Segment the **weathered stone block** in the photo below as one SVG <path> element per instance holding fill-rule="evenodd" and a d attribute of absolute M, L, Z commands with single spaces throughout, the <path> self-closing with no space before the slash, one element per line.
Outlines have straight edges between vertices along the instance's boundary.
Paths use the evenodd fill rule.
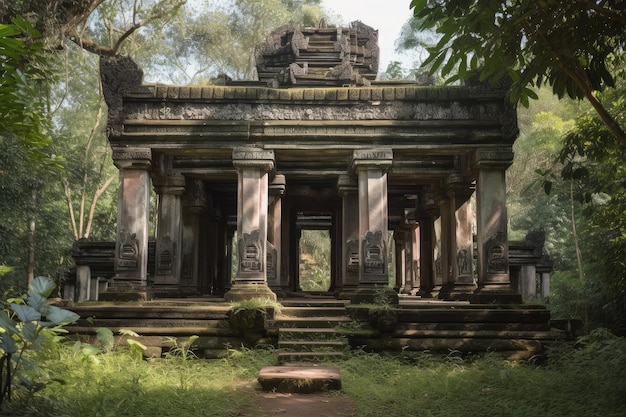
<path fill-rule="evenodd" d="M 271 366 L 262 368 L 257 379 L 265 391 L 291 392 L 298 393 L 310 393 L 322 390 L 341 390 L 341 379 L 339 369 L 332 367 L 305 367 L 283 366 Z"/>
<path fill-rule="evenodd" d="M 395 98 L 395 89 L 393 88 L 388 87 L 383 89 L 383 99 L 386 100 L 394 100 Z"/>

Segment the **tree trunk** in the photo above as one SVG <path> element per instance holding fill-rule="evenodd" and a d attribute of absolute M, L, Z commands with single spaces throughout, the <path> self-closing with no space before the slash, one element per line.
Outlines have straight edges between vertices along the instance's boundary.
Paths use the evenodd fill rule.
<path fill-rule="evenodd" d="M 30 285 L 34 279 L 35 269 L 35 234 L 36 224 L 35 213 L 38 190 L 34 188 L 31 191 L 31 210 L 28 229 L 28 284 Z"/>

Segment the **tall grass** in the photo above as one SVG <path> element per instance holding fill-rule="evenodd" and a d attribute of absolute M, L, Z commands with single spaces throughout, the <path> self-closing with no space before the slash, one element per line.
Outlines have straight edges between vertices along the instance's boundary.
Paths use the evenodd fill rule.
<path fill-rule="evenodd" d="M 405 353 L 393 356 L 356 351 L 348 355 L 347 359 L 330 364 L 341 369 L 343 390 L 336 395 L 353 397 L 358 417 L 458 416 L 622 416 L 626 407 L 626 341 L 599 330 L 580 340 L 576 346 L 564 345 L 555 347 L 545 356 L 531 362 L 510 362 L 496 354 L 462 357 L 453 352 L 446 356 L 436 356 L 426 353 Z M 220 360 L 181 359 L 174 355 L 168 360 L 136 360 L 127 352 L 119 351 L 91 356 L 86 356 L 66 345 L 35 357 L 47 371 L 47 387 L 35 395 L 21 394 L 0 411 L 1 416 L 134 416 L 260 416 L 254 402 L 257 374 L 262 367 L 276 364 L 276 353 L 270 350 L 232 351 L 228 358 Z"/>

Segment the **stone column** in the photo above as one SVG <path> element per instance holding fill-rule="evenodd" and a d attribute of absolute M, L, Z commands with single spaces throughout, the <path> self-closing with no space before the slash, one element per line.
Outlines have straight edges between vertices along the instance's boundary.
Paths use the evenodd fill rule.
<path fill-rule="evenodd" d="M 342 198 L 342 244 L 341 248 L 342 260 L 342 289 L 337 298 L 344 299 L 349 299 L 356 289 L 359 283 L 359 266 L 360 262 L 359 249 L 359 205 L 357 181 L 354 177 L 347 175 L 343 175 L 338 178 L 338 189 L 339 193 Z"/>
<path fill-rule="evenodd" d="M 417 224 L 412 220 L 407 220 L 407 229 L 405 232 L 405 275 L 405 292 L 412 294 L 416 292 L 419 285 L 419 279 L 417 266 L 418 262 L 419 248 L 419 243 L 417 240 Z"/>
<path fill-rule="evenodd" d="M 482 303 L 507 302 L 521 302 L 521 296 L 512 288 L 509 271 L 507 221 L 505 171 L 512 161 L 514 153 L 508 148 L 481 149 L 475 150 L 473 166 L 477 171 L 476 203 L 477 207 L 477 259 L 478 287 L 474 293 L 473 302 Z"/>
<path fill-rule="evenodd" d="M 200 292 L 199 285 L 200 263 L 200 216 L 207 211 L 207 195 L 203 186 L 203 181 L 197 179 L 190 182 L 187 188 L 187 192 L 183 199 L 183 220 L 182 241 L 181 245 L 182 253 L 181 280 L 181 291 L 186 294 L 197 294 Z"/>
<path fill-rule="evenodd" d="M 541 271 L 540 274 L 541 295 L 541 299 L 544 303 L 549 301 L 550 293 L 550 272 L 545 271 Z"/>
<path fill-rule="evenodd" d="M 394 289 L 399 293 L 407 293 L 407 285 L 410 287 L 409 281 L 405 275 L 406 271 L 405 264 L 406 257 L 405 256 L 405 231 L 399 228 L 398 228 L 393 231 L 393 237 L 395 248 L 395 282 Z M 409 287 L 408 291 L 410 291 Z"/>
<path fill-rule="evenodd" d="M 416 211 L 416 220 L 419 226 L 417 230 L 418 234 L 417 238 L 419 243 L 419 291 L 416 293 L 423 298 L 432 298 L 435 284 L 435 248 L 436 240 L 435 236 L 434 219 L 438 212 L 438 208 L 435 203 L 430 189 L 420 191 L 418 198 L 418 203 Z"/>
<path fill-rule="evenodd" d="M 119 170 L 118 207 L 115 261 L 115 277 L 106 292 L 100 295 L 100 300 L 144 300 L 149 298 L 147 288 L 149 214 L 150 202 L 150 174 L 152 156 L 150 148 L 113 148 L 113 162 Z"/>
<path fill-rule="evenodd" d="M 518 290 L 521 295 L 522 301 L 530 300 L 536 298 L 537 294 L 536 288 L 537 284 L 536 273 L 536 269 L 535 265 L 521 265 L 519 275 L 519 286 Z"/>
<path fill-rule="evenodd" d="M 286 180 L 284 175 L 276 175 L 269 186 L 268 224 L 268 254 L 268 284 L 274 293 L 282 293 L 281 279 L 282 261 L 282 197 L 285 193 L 286 185 Z"/>
<path fill-rule="evenodd" d="M 238 237 L 237 272 L 230 291 L 224 295 L 227 301 L 234 301 L 255 298 L 265 298 L 276 301 L 276 294 L 272 292 L 267 284 L 267 243 L 268 197 L 268 172 L 274 168 L 274 151 L 252 148 L 238 148 L 233 151 L 233 163 L 238 172 L 237 227 Z"/>
<path fill-rule="evenodd" d="M 464 183 L 462 178 L 453 178 L 448 180 L 448 195 L 451 209 L 449 213 L 451 226 L 450 231 L 450 278 L 440 293 L 439 297 L 448 300 L 469 300 L 476 288 L 473 275 L 473 245 L 472 222 L 473 217 L 470 196 L 472 192 L 471 184 Z"/>
<path fill-rule="evenodd" d="M 451 219 L 454 215 L 454 211 L 451 206 L 451 202 L 447 195 L 440 189 L 435 195 L 435 200 L 439 207 L 440 215 L 436 221 L 435 230 L 438 253 L 436 280 L 435 285 L 435 290 L 440 298 L 444 295 L 440 292 L 449 285 L 452 278 L 451 273 L 451 243 L 452 223 Z"/>
<path fill-rule="evenodd" d="M 398 300 L 397 294 L 389 286 L 388 261 L 388 206 L 387 183 L 387 170 L 391 167 L 393 160 L 392 149 L 357 150 L 353 151 L 352 165 L 358 176 L 359 214 L 359 251 L 360 257 L 359 280 L 359 286 L 352 298 L 352 302 L 373 302 L 377 298 L 385 297 L 390 303 L 397 304 Z"/>
<path fill-rule="evenodd" d="M 182 257 L 182 201 L 181 197 L 185 190 L 185 179 L 182 175 L 170 173 L 159 181 L 155 177 L 155 187 L 159 196 L 158 217 L 156 231 L 155 274 L 154 281 L 156 292 L 178 293 L 181 275 Z"/>

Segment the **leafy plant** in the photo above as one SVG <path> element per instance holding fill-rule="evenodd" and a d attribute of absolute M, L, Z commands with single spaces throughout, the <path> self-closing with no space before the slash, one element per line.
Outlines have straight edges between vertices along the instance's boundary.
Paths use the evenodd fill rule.
<path fill-rule="evenodd" d="M 55 343 L 60 340 L 60 334 L 65 333 L 63 326 L 75 322 L 80 317 L 73 312 L 47 304 L 46 300 L 57 285 L 47 277 L 37 277 L 33 281 L 29 289 L 26 299 L 13 299 L 8 309 L 0 310 L 0 381 L 0 404 L 6 399 L 10 399 L 12 388 L 17 387 L 23 387 L 32 391 L 43 388 L 45 384 L 36 382 L 30 379 L 25 371 L 37 370 L 37 366 L 26 359 L 25 354 L 29 351 L 41 350 L 47 341 Z"/>
<path fill-rule="evenodd" d="M 184 363 L 189 359 L 197 358 L 196 354 L 192 351 L 192 347 L 194 343 L 200 337 L 196 335 L 191 335 L 186 341 L 179 343 L 177 338 L 173 337 L 168 337 L 167 340 L 172 343 L 172 347 L 166 355 L 167 358 L 180 358 Z"/>

